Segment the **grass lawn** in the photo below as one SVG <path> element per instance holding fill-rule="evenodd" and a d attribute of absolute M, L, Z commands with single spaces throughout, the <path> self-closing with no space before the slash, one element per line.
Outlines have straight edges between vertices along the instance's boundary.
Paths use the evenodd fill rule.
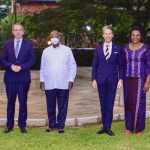
<path fill-rule="evenodd" d="M 113 122 L 113 126 L 112 128 L 116 135 L 115 137 L 111 137 L 105 134 L 101 135 L 97 135 L 96 132 L 99 128 L 99 124 L 86 125 L 78 128 L 66 128 L 65 133 L 66 134 L 59 134 L 55 131 L 50 133 L 46 133 L 44 128 L 28 128 L 28 133 L 26 134 L 21 134 L 18 128 L 15 128 L 12 132 L 8 134 L 4 134 L 3 132 L 3 128 L 0 128 L 0 150 L 150 150 L 150 119 L 148 119 L 146 123 L 146 129 L 143 135 L 139 136 L 135 135 L 136 134 L 129 135 L 125 135 L 123 134 L 124 128 L 124 122 Z"/>

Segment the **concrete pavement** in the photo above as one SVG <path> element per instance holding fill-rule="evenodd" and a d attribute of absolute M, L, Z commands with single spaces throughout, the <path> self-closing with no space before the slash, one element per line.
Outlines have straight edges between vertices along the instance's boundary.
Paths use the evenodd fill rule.
<path fill-rule="evenodd" d="M 100 121 L 101 119 L 99 104 L 99 100 L 97 90 L 92 88 L 91 85 L 91 68 L 89 67 L 79 67 L 78 70 L 77 77 L 74 84 L 74 88 L 72 89 L 70 93 L 69 106 L 68 110 L 67 123 L 66 121 L 67 126 L 76 126 L 81 125 L 87 123 L 95 123 Z M 47 121 L 47 114 L 46 109 L 45 96 L 44 92 L 39 89 L 39 71 L 32 71 L 32 81 L 31 86 L 28 97 L 28 120 L 27 124 L 30 126 L 42 126 L 46 125 Z M 0 71 L 0 121 L 0 125 L 4 125 L 6 121 L 6 107 L 7 101 L 5 92 L 5 88 L 2 80 L 3 76 L 3 71 Z M 117 91 L 114 109 L 114 120 L 120 120 L 124 119 L 124 109 L 122 103 L 122 89 L 118 89 Z M 147 95 L 147 117 L 150 117 L 150 91 Z M 17 100 L 16 107 L 15 117 L 17 121 L 18 113 L 18 102 Z"/>

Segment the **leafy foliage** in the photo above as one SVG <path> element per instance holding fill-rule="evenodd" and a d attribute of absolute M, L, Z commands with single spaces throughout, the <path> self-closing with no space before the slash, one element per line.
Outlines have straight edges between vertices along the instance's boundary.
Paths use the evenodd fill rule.
<path fill-rule="evenodd" d="M 133 25 L 139 25 L 143 27 L 146 31 L 150 32 L 150 15 L 149 17 L 150 9 L 150 5 L 149 0 L 132 0 L 134 1 L 126 0 L 92 0 L 94 1 L 88 0 L 83 1 L 79 0 L 61 0 L 58 2 L 59 8 L 57 9 L 48 9 L 44 10 L 39 13 L 31 14 L 33 15 L 23 17 L 21 21 L 26 27 L 26 36 L 34 41 L 37 47 L 42 47 L 47 45 L 47 42 L 50 32 L 55 29 L 60 31 L 65 37 L 65 41 L 69 46 L 76 47 L 84 47 L 84 44 L 93 47 L 102 39 L 101 34 L 101 29 L 105 24 L 110 24 L 114 27 L 115 33 L 115 39 L 118 43 L 122 43 L 127 42 L 128 38 L 128 33 L 130 29 Z M 90 26 L 91 30 L 87 32 L 86 26 Z"/>

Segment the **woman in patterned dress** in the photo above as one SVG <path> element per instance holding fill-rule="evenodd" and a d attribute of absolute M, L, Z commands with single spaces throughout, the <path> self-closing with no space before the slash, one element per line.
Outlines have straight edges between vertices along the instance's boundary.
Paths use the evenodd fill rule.
<path fill-rule="evenodd" d="M 131 134 L 129 133 L 134 132 L 138 135 L 142 134 L 142 133 L 145 128 L 146 107 L 146 93 L 149 89 L 150 69 L 150 51 L 149 46 L 141 42 L 142 38 L 142 32 L 141 28 L 137 27 L 134 27 L 130 32 L 129 37 L 130 35 L 130 43 L 125 45 L 123 49 L 125 71 L 124 72 L 124 97 L 125 117 L 125 128 L 126 126 L 125 134 Z"/>

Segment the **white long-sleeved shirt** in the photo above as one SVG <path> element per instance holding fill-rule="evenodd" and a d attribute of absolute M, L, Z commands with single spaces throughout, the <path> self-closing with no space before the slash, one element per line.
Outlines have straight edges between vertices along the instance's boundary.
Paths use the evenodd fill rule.
<path fill-rule="evenodd" d="M 77 68 L 76 63 L 74 57 L 70 48 L 64 45 L 60 44 L 59 47 L 54 48 L 53 46 L 50 46 L 45 49 L 44 49 L 41 60 L 40 78 L 40 82 L 44 82 L 45 86 L 45 90 L 49 90 L 57 88 L 58 89 L 68 89 L 68 87 L 69 81 L 74 82 L 74 81 L 76 74 Z"/>

